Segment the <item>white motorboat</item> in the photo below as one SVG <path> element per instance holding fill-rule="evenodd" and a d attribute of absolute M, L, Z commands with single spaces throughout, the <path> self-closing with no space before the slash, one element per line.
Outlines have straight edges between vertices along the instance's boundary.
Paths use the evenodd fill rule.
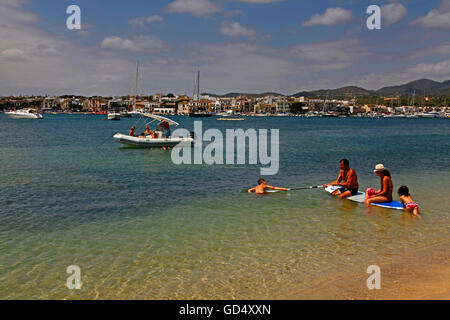
<path fill-rule="evenodd" d="M 147 136 L 132 136 L 120 133 L 116 133 L 113 137 L 116 142 L 135 147 L 150 148 L 173 147 L 180 144 L 183 145 L 192 145 L 194 142 L 194 138 L 192 133 L 187 137 L 176 137 L 172 136 L 168 137 L 163 137 L 162 131 L 155 130 L 157 137 Z M 142 113 L 142 116 L 152 119 L 147 125 L 155 121 L 166 121 L 169 125 L 174 126 L 178 126 L 178 123 L 170 119 L 160 116 L 152 114 L 146 113 Z"/>
<path fill-rule="evenodd" d="M 121 113 L 117 112 L 108 112 L 108 120 L 120 120 L 122 116 L 121 117 Z"/>
<path fill-rule="evenodd" d="M 43 116 L 36 111 L 36 113 L 33 109 L 29 108 L 27 109 L 21 109 L 21 110 L 5 112 L 5 116 L 6 115 L 11 118 L 16 119 L 43 119 Z"/>

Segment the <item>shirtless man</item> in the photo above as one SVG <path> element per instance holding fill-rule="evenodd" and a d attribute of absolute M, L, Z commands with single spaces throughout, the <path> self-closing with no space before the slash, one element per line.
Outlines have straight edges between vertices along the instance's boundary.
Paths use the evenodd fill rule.
<path fill-rule="evenodd" d="M 329 186 L 341 186 L 341 188 L 332 193 L 332 195 L 341 197 L 341 199 L 356 195 L 358 194 L 358 190 L 359 186 L 356 171 L 349 167 L 349 160 L 343 159 L 339 161 L 340 170 L 341 168 L 338 178 L 334 181 L 328 184 L 325 184 L 324 187 L 325 188 Z"/>
<path fill-rule="evenodd" d="M 274 187 L 267 185 L 265 180 L 263 179 L 259 179 L 258 182 L 258 186 L 254 188 L 249 189 L 248 192 L 249 193 L 262 194 L 266 194 L 266 191 L 264 190 L 268 189 L 275 190 L 288 191 L 288 189 L 286 188 Z"/>

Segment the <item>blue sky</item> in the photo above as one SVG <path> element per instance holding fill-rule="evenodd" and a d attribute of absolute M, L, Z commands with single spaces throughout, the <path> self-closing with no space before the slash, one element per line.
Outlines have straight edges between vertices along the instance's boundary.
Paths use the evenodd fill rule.
<path fill-rule="evenodd" d="M 175 0 L 153 1 L 134 0 L 122 1 L 2 0 L 0 7 L 0 95 L 17 94 L 52 94 L 115 95 L 126 94 L 130 91 L 136 60 L 141 63 L 140 88 L 141 93 L 168 92 L 192 94 L 196 70 L 202 70 L 202 91 L 219 93 L 276 91 L 290 95 L 298 91 L 356 85 L 371 89 L 426 78 L 442 81 L 450 78 L 450 0 L 370 1 L 344 0 L 339 1 L 263 0 Z M 366 7 L 377 3 L 382 9 L 382 30 L 368 30 L 366 26 Z M 66 7 L 76 3 L 81 9 L 82 30 L 78 31 L 66 29 Z"/>

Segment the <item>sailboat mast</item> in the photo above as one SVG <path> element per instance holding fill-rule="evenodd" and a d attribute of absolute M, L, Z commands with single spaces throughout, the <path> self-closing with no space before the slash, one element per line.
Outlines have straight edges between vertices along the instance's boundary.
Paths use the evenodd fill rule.
<path fill-rule="evenodd" d="M 135 93 L 134 98 L 133 111 L 136 111 L 136 106 L 138 90 L 138 77 L 139 67 L 139 63 L 137 62 L 136 72 L 135 77 Z"/>
<path fill-rule="evenodd" d="M 198 75 L 197 82 L 198 86 L 197 87 L 197 99 L 199 102 L 200 98 L 200 93 L 199 95 L 200 89 L 200 81 L 199 83 L 200 79 L 200 71 L 198 71 Z"/>

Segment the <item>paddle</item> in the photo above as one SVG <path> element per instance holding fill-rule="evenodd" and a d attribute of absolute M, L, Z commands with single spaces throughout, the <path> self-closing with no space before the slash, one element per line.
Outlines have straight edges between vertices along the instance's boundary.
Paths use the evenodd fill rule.
<path fill-rule="evenodd" d="M 292 188 L 288 188 L 288 191 L 303 190 L 316 189 L 323 188 L 323 185 L 319 186 L 314 186 L 306 187 Z"/>
<path fill-rule="evenodd" d="M 306 187 L 290 188 L 286 188 L 288 189 L 287 191 L 307 190 L 323 188 L 323 186 L 309 186 L 311 187 Z M 273 190 L 269 189 L 265 191 L 268 193 L 274 193 L 281 192 L 284 190 Z"/>

